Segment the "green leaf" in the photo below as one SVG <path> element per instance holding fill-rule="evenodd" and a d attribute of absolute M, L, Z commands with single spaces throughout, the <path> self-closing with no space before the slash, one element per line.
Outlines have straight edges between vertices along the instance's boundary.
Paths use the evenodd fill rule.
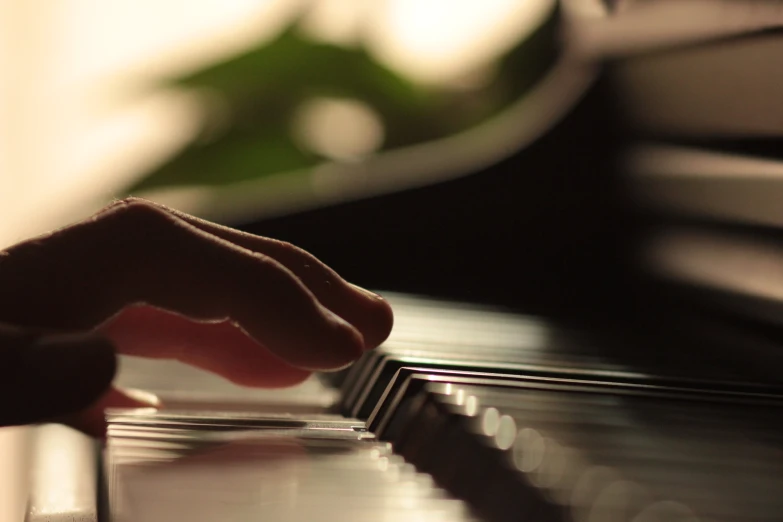
<path fill-rule="evenodd" d="M 318 157 L 303 151 L 280 129 L 271 128 L 265 132 L 255 133 L 231 133 L 218 141 L 205 144 L 195 144 L 188 147 L 158 169 L 129 189 L 132 192 L 166 186 L 189 185 L 210 185 L 215 186 L 256 179 L 281 172 L 294 171 L 313 166 L 322 160 Z"/>
<path fill-rule="evenodd" d="M 274 102 L 282 97 L 289 97 L 293 91 L 302 97 L 315 94 L 361 99 L 380 110 L 385 106 L 420 108 L 432 103 L 429 94 L 377 62 L 364 49 L 348 48 L 312 41 L 298 35 L 295 28 L 289 28 L 272 41 L 261 45 L 219 64 L 173 81 L 176 86 L 210 89 L 220 94 L 231 106 L 262 105 L 265 99 Z"/>
<path fill-rule="evenodd" d="M 365 49 L 344 47 L 307 40 L 293 26 L 273 40 L 256 46 L 223 62 L 182 77 L 170 80 L 171 86 L 206 91 L 217 98 L 218 112 L 208 112 L 202 130 L 202 136 L 129 190 L 134 191 L 158 187 L 182 185 L 224 185 L 288 171 L 299 171 L 318 164 L 323 159 L 299 148 L 290 133 L 292 118 L 302 103 L 315 96 L 340 97 L 363 101 L 375 110 L 383 122 L 385 135 L 384 149 L 396 148 L 445 136 L 468 128 L 499 112 L 521 96 L 540 78 L 552 63 L 556 50 L 552 43 L 555 24 L 550 20 L 523 39 L 517 47 L 499 60 L 499 74 L 485 89 L 475 92 L 460 92 L 422 88 L 379 63 Z"/>

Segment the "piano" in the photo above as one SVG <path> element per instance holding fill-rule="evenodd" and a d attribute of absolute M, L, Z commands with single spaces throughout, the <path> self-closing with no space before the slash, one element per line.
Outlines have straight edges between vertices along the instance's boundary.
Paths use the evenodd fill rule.
<path fill-rule="evenodd" d="M 780 348 L 783 252 L 779 248 L 781 160 L 783 69 L 782 9 L 775 1 L 641 0 L 606 2 L 562 2 L 565 10 L 588 6 L 606 14 L 578 27 L 557 62 L 603 68 L 565 115 L 524 148 L 470 176 L 422 188 L 246 224 L 247 230 L 291 241 L 316 253 L 339 271 L 373 288 L 386 288 L 397 319 L 390 339 L 342 373 L 318 375 L 291 390 L 248 390 L 175 363 L 124 358 L 118 384 L 155 391 L 167 406 L 164 410 L 108 410 L 109 429 L 105 446 L 61 426 L 35 427 L 25 513 L 28 522 L 58 521 L 435 520 L 594 522 L 664 522 L 777 521 L 783 512 L 783 352 Z"/>
<path fill-rule="evenodd" d="M 167 406 L 166 410 L 108 410 L 109 428 L 105 447 L 63 426 L 37 427 L 36 456 L 27 521 L 70 520 L 160 521 L 169 520 L 416 520 L 670 521 L 779 520 L 783 499 L 783 386 L 741 379 L 728 368 L 714 368 L 696 378 L 683 374 L 686 362 L 667 371 L 641 359 L 631 366 L 602 355 L 594 343 L 612 341 L 556 326 L 543 319 L 490 308 L 400 294 L 388 294 L 398 316 L 392 338 L 341 374 L 323 374 L 287 391 L 248 390 L 179 363 L 125 358 L 119 378 L 121 385 L 141 386 L 158 394 Z"/>

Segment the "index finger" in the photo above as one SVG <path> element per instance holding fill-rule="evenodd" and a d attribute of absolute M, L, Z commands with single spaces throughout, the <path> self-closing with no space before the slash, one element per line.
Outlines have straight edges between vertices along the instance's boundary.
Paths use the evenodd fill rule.
<path fill-rule="evenodd" d="M 9 249 L 1 260 L 0 281 L 0 317 L 22 326 L 78 330 L 89 329 L 104 321 L 128 304 L 145 303 L 201 320 L 233 320 L 250 336 L 286 362 L 301 368 L 319 370 L 343 367 L 359 356 L 364 346 L 362 336 L 356 328 L 321 304 L 309 289 L 289 270 L 273 259 L 212 235 L 163 210 L 138 201 L 130 201 L 111 208 L 90 220 Z M 215 347 L 215 358 L 232 357 L 231 346 Z"/>
<path fill-rule="evenodd" d="M 271 257 L 287 268 L 301 280 L 323 305 L 356 327 L 363 335 L 366 349 L 373 348 L 381 344 L 390 334 L 393 324 L 393 314 L 390 306 L 384 299 L 375 294 L 348 282 L 310 253 L 289 243 L 255 235 L 206 221 L 175 210 L 162 207 L 186 222 L 208 233 L 254 252 Z"/>

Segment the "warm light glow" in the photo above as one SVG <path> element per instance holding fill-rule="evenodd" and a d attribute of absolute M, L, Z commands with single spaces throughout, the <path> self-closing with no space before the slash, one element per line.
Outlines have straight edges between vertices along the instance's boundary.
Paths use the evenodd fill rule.
<path fill-rule="evenodd" d="M 382 59 L 398 69 L 424 82 L 447 83 L 485 67 L 501 53 L 511 48 L 525 34 L 531 31 L 553 7 L 554 2 L 550 0 L 484 0 L 480 2 L 472 0 L 387 0 L 374 12 L 370 30 L 367 34 L 370 46 Z"/>
<path fill-rule="evenodd" d="M 299 8 L 299 3 L 288 0 L 208 0 L 200 2 L 141 0 L 62 0 L 55 2 L 13 0 L 0 5 L 0 208 L 0 248 L 82 217 L 84 212 L 100 205 L 128 181 L 164 159 L 193 135 L 197 113 L 181 93 L 140 94 L 140 85 L 154 85 L 160 77 L 174 75 L 231 55 L 260 39 L 273 36 Z"/>
<path fill-rule="evenodd" d="M 347 161 L 358 159 L 375 151 L 381 146 L 383 139 L 383 126 L 378 116 L 369 106 L 356 100 L 325 98 L 315 98 L 303 105 L 295 118 L 294 131 L 303 146 L 330 159 Z"/>
<path fill-rule="evenodd" d="M 121 75 L 127 79 L 128 73 L 140 75 L 142 79 L 154 76 L 169 76 L 202 67 L 241 51 L 260 40 L 273 37 L 300 9 L 299 2 L 288 0 L 202 0 L 195 2 L 184 0 L 114 0 L 107 2 L 100 0 L 61 0 L 51 44 L 60 44 L 61 48 L 48 50 L 52 55 L 57 54 L 68 61 L 58 65 L 64 83 L 71 81 L 105 81 L 113 75 Z"/>
<path fill-rule="evenodd" d="M 0 148 L 0 247 L 82 217 L 85 211 L 101 204 L 114 192 L 162 160 L 192 137 L 199 116 L 191 104 L 174 92 L 148 94 L 160 77 L 170 77 L 217 61 L 275 34 L 306 7 L 305 32 L 321 39 L 341 43 L 365 42 L 380 60 L 419 81 L 474 87 L 493 74 L 492 62 L 498 54 L 510 48 L 551 10 L 555 0 L 378 0 L 371 2 L 363 0 L 207 0 L 200 2 L 141 0 L 61 0 L 54 2 L 12 0 L 4 4 L 0 24 Z M 328 157 L 345 162 L 361 158 L 381 146 L 384 131 L 371 109 L 353 102 L 331 102 L 305 108 L 308 131 L 303 144 Z"/>
<path fill-rule="evenodd" d="M 28 427 L 2 427 L 0 431 L 0 522 L 24 520 L 25 509 L 28 493 L 30 467 L 28 462 L 32 428 Z"/>
<path fill-rule="evenodd" d="M 498 429 L 500 421 L 500 417 L 499 413 L 497 409 L 493 407 L 488 407 L 484 412 L 482 419 L 482 430 L 485 436 L 491 437 L 495 435 Z"/>
<path fill-rule="evenodd" d="M 514 462 L 519 470 L 525 473 L 532 473 L 538 470 L 544 459 L 544 454 L 546 449 L 544 439 L 538 431 L 530 428 L 524 428 L 518 432 L 514 445 Z"/>
<path fill-rule="evenodd" d="M 478 411 L 479 405 L 478 400 L 475 396 L 471 395 L 472 396 L 468 396 L 465 402 L 465 415 L 471 417 L 476 415 Z"/>
<path fill-rule="evenodd" d="M 316 0 L 310 7 L 308 12 L 301 22 L 307 36 L 315 39 L 338 44 L 350 45 L 356 43 L 360 36 L 365 14 L 373 4 L 364 0 Z"/>
<path fill-rule="evenodd" d="M 517 427 L 513 418 L 508 415 L 502 415 L 499 420 L 496 432 L 495 432 L 494 437 L 495 443 L 498 448 L 502 450 L 509 450 L 514 444 L 517 432 Z"/>

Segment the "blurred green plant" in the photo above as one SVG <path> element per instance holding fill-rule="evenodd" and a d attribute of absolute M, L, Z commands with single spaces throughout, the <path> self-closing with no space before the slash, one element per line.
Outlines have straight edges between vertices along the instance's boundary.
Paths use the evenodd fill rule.
<path fill-rule="evenodd" d="M 327 159 L 301 146 L 292 129 L 294 116 L 303 103 L 319 96 L 360 101 L 372 108 L 383 123 L 384 139 L 381 150 L 388 150 L 449 135 L 476 124 L 501 110 L 521 95 L 548 68 L 553 54 L 552 23 L 548 22 L 526 38 L 513 50 L 499 60 L 495 78 L 479 90 L 439 89 L 418 85 L 374 59 L 365 49 L 317 42 L 302 35 L 295 23 L 273 39 L 225 61 L 183 77 L 170 80 L 167 86 L 193 90 L 204 94 L 206 114 L 199 134 L 195 140 L 128 189 L 129 193 L 167 186 L 198 185 L 216 186 L 254 179 L 282 172 L 301 172 Z"/>

